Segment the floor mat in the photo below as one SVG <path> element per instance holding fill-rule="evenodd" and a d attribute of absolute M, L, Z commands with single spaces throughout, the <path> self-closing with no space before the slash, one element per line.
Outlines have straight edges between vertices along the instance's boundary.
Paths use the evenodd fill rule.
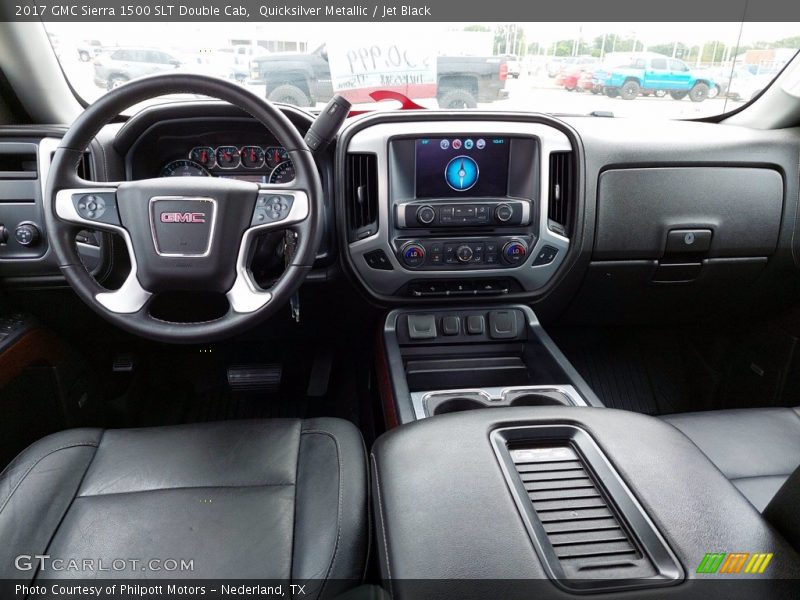
<path fill-rule="evenodd" d="M 570 328 L 551 332 L 559 346 L 604 404 L 609 407 L 654 415 L 697 410 L 707 407 L 713 396 L 715 374 L 708 371 L 693 353 L 692 346 L 680 332 L 646 330 L 642 331 L 592 330 Z"/>

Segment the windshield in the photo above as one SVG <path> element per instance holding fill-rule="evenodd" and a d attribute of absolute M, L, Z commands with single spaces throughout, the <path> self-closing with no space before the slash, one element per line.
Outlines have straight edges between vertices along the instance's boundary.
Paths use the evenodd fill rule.
<path fill-rule="evenodd" d="M 46 23 L 47 32 L 67 78 L 84 101 L 91 102 L 109 90 L 148 74 L 180 71 L 202 73 L 232 80 L 271 100 L 314 110 L 320 108 L 335 94 L 341 94 L 355 104 L 374 109 L 377 91 L 397 92 L 426 108 L 536 111 L 557 114 L 609 113 L 621 117 L 692 118 L 715 116 L 736 109 L 756 97 L 794 56 L 800 46 L 799 23 L 725 23 L 519 23 L 435 24 L 403 23 L 382 24 L 236 23 L 104 23 L 101 28 L 83 23 Z"/>

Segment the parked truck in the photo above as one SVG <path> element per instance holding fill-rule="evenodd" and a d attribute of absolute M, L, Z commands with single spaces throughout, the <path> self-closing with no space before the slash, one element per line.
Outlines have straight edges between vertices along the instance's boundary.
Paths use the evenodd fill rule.
<path fill-rule="evenodd" d="M 254 58 L 251 62 L 251 81 L 262 82 L 266 88 L 266 97 L 270 100 L 305 107 L 312 107 L 321 102 L 327 102 L 334 94 L 327 51 L 324 45 L 309 53 L 276 53 Z M 437 60 L 437 77 L 435 94 L 441 109 L 476 108 L 479 103 L 487 103 L 506 98 L 508 93 L 504 86 L 509 74 L 506 60 L 502 57 L 440 56 Z"/>

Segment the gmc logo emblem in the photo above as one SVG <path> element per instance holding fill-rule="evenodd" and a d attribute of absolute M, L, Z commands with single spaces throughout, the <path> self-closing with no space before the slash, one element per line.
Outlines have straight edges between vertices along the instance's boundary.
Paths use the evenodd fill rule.
<path fill-rule="evenodd" d="M 160 215 L 160 221 L 163 223 L 206 223 L 206 217 L 205 213 L 199 212 L 162 212 Z"/>

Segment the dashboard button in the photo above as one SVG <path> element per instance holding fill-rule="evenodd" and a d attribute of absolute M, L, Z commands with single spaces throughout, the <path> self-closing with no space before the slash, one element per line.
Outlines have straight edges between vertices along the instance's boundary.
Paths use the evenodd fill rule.
<path fill-rule="evenodd" d="M 34 225 L 29 223 L 19 225 L 14 232 L 14 236 L 16 240 L 20 245 L 28 247 L 36 245 L 40 239 L 41 235 L 39 229 Z"/>
<path fill-rule="evenodd" d="M 527 255 L 527 245 L 518 240 L 512 240 L 504 245 L 501 255 L 504 262 L 511 265 L 520 264 L 524 261 Z"/>
<path fill-rule="evenodd" d="M 425 249 L 421 244 L 411 242 L 403 246 L 401 253 L 402 259 L 406 266 L 413 268 L 421 266 L 425 260 Z"/>
<path fill-rule="evenodd" d="M 504 223 L 508 222 L 512 218 L 513 214 L 513 209 L 507 204 L 501 204 L 496 207 L 495 212 L 495 217 L 499 222 Z"/>
<path fill-rule="evenodd" d="M 473 259 L 474 253 L 473 248 L 466 244 L 458 247 L 456 251 L 456 255 L 459 262 L 464 263 L 468 263 Z"/>
<path fill-rule="evenodd" d="M 467 317 L 467 323 L 466 325 L 467 333 L 471 335 L 478 335 L 484 333 L 485 323 L 483 315 L 471 315 Z"/>
<path fill-rule="evenodd" d="M 545 245 L 539 251 L 536 256 L 534 260 L 533 265 L 537 266 L 551 263 L 554 260 L 558 253 L 558 249 L 551 246 Z"/>
<path fill-rule="evenodd" d="M 383 250 L 375 250 L 365 254 L 364 256 L 367 263 L 371 268 L 381 270 L 393 270 L 391 263 Z"/>
<path fill-rule="evenodd" d="M 435 210 L 430 206 L 424 206 L 419 208 L 416 215 L 419 222 L 425 225 L 428 225 L 434 222 L 436 215 Z"/>
<path fill-rule="evenodd" d="M 443 334 L 449 336 L 458 335 L 460 332 L 460 320 L 458 316 L 447 316 L 442 318 L 442 330 Z"/>

